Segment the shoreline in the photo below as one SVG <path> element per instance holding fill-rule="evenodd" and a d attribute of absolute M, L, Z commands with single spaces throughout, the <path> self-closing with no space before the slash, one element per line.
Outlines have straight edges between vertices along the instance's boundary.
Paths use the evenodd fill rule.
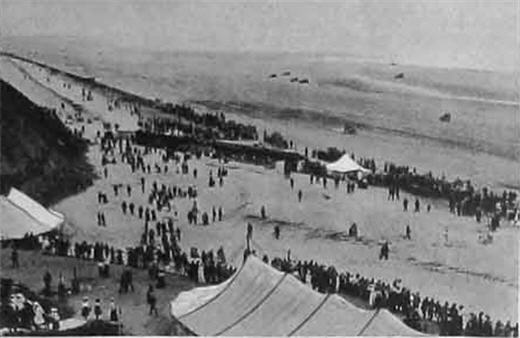
<path fill-rule="evenodd" d="M 473 141 L 459 141 L 448 139 L 444 140 L 432 135 L 424 135 L 418 131 L 407 131 L 384 126 L 373 125 L 365 123 L 359 118 L 341 117 L 334 115 L 320 114 L 320 129 L 324 133 L 335 134 L 329 144 L 324 144 L 320 142 L 319 146 L 325 147 L 330 146 L 337 146 L 338 141 L 343 139 L 356 142 L 356 136 L 349 137 L 332 129 L 332 124 L 328 120 L 333 121 L 336 126 L 338 121 L 346 122 L 351 121 L 359 126 L 359 136 L 366 140 L 373 136 L 375 141 L 379 138 L 390 138 L 406 147 L 408 143 L 413 142 L 429 147 L 434 152 L 438 149 L 444 147 L 447 153 L 453 152 L 461 154 L 468 158 L 475 157 L 481 157 L 484 162 L 492 158 L 502 162 L 518 162 L 517 157 L 506 152 L 500 155 L 480 147 L 476 149 L 471 146 Z M 151 110 L 156 114 L 162 117 L 169 118 L 160 108 L 168 101 L 156 101 L 160 93 L 154 98 L 139 94 L 101 82 L 94 78 L 83 77 L 40 62 L 11 53 L 0 52 L 0 56 L 12 57 L 79 80 L 86 85 L 95 87 L 121 96 L 129 101 L 135 101 Z M 292 117 L 281 116 L 271 116 L 263 111 L 267 108 L 262 105 L 251 111 L 238 111 L 225 102 L 215 102 L 219 106 L 215 108 L 213 104 L 205 101 L 187 100 L 188 105 L 202 106 L 209 112 L 214 113 L 226 108 L 231 109 L 225 113 L 231 115 L 237 120 L 249 120 L 266 122 L 266 125 L 283 125 L 300 127 L 308 129 L 315 126 L 312 119 L 296 120 Z M 520 192 L 520 181 L 494 181 L 486 181 L 479 177 L 474 177 L 470 175 L 462 178 L 469 179 L 475 182 L 480 186 L 487 186 L 493 189 L 510 189 Z M 415 166 L 424 172 L 433 172 L 434 176 L 446 175 L 449 179 L 459 178 L 460 172 L 455 171 L 446 173 L 446 171 L 421 165 L 420 159 Z M 382 163 L 388 161 L 399 163 L 404 160 L 392 158 L 382 158 L 377 154 L 369 154 Z M 361 150 L 351 149 L 363 156 L 368 155 Z M 315 145 L 308 142 L 307 146 L 312 149 Z M 317 111 L 309 110 L 314 114 L 318 114 Z M 449 155 L 438 154 L 443 157 Z M 300 111 L 301 107 L 294 110 Z"/>

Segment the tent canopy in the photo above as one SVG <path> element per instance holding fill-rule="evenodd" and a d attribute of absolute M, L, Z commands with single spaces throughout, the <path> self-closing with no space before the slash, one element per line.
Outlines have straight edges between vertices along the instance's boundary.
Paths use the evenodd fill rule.
<path fill-rule="evenodd" d="M 347 173 L 352 172 L 369 172 L 371 171 L 363 167 L 353 160 L 350 155 L 346 153 L 339 159 L 335 162 L 326 165 L 327 170 L 331 172 Z"/>
<path fill-rule="evenodd" d="M 172 315 L 196 335 L 251 336 L 315 336 L 319 335 L 338 336 L 372 335 L 401 336 L 417 336 L 423 334 L 410 328 L 387 310 L 366 311 L 355 306 L 336 294 L 322 294 L 313 290 L 292 275 L 283 273 L 264 263 L 255 256 L 250 256 L 242 267 L 227 281 L 216 286 L 197 288 L 179 294 L 170 304 Z"/>
<path fill-rule="evenodd" d="M 7 197 L 0 195 L 0 235 L 2 239 L 18 239 L 22 238 L 29 233 L 36 235 L 50 231 L 61 225 L 64 221 L 64 216 L 57 212 L 46 208 L 17 189 L 12 187 Z"/>

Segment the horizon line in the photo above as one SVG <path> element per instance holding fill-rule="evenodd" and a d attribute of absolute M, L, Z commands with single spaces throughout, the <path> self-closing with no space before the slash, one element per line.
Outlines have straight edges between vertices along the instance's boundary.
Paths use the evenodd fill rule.
<path fill-rule="evenodd" d="M 86 40 L 93 43 L 104 45 L 108 45 L 115 49 L 126 49 L 143 51 L 153 53 L 180 53 L 237 54 L 297 55 L 315 57 L 338 57 L 349 58 L 354 61 L 381 64 L 385 64 L 395 66 L 403 66 L 450 70 L 456 70 L 499 73 L 515 74 L 520 72 L 520 67 L 491 68 L 487 67 L 453 66 L 443 65 L 427 64 L 419 62 L 402 62 L 397 58 L 387 58 L 383 55 L 370 56 L 357 54 L 351 52 L 334 50 L 324 51 L 287 50 L 283 49 L 278 50 L 255 48 L 230 50 L 232 49 L 220 49 L 216 48 L 208 49 L 197 47 L 174 49 L 168 47 L 160 48 L 143 47 L 136 45 L 118 45 L 106 40 L 86 36 L 66 35 L 34 34 L 36 35 L 5 35 L 0 37 L 0 41 L 4 39 L 31 38 L 52 38 L 67 39 Z M 0 51 L 10 52 L 4 46 L 0 46 Z"/>

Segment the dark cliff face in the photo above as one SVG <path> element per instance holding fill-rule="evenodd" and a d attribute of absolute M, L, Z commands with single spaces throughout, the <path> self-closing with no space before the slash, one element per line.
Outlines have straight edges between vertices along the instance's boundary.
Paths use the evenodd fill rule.
<path fill-rule="evenodd" d="M 92 166 L 87 162 L 86 153 L 88 146 L 84 140 L 76 136 L 65 127 L 52 110 L 47 109 L 37 106 L 6 82 L 0 80 L 0 132 L 1 136 L 0 181 L 0 189 L 2 194 L 6 194 L 12 186 L 20 189 L 43 204 L 50 205 L 91 185 L 95 176 Z"/>

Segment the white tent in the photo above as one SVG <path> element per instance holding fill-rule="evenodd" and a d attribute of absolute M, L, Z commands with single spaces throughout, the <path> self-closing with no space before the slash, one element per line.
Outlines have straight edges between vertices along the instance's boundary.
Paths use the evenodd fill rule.
<path fill-rule="evenodd" d="M 17 189 L 12 187 L 7 197 L 0 195 L 0 237 L 3 239 L 18 239 L 23 238 L 26 234 L 31 233 L 35 235 L 47 232 L 57 228 L 64 222 L 64 216 L 56 211 L 46 208 Z"/>
<path fill-rule="evenodd" d="M 369 311 L 358 308 L 338 295 L 318 293 L 292 275 L 278 271 L 254 256 L 249 256 L 240 269 L 224 283 L 214 286 L 199 288 L 180 293 L 170 304 L 171 315 L 196 335 L 215 336 L 351 336 L 357 335 L 416 336 L 423 334 L 408 327 L 402 321 L 386 310 Z"/>
<path fill-rule="evenodd" d="M 353 160 L 349 154 L 345 154 L 335 162 L 326 165 L 327 170 L 330 172 L 342 173 L 361 172 L 365 172 L 367 173 L 371 171 L 363 167 Z"/>

